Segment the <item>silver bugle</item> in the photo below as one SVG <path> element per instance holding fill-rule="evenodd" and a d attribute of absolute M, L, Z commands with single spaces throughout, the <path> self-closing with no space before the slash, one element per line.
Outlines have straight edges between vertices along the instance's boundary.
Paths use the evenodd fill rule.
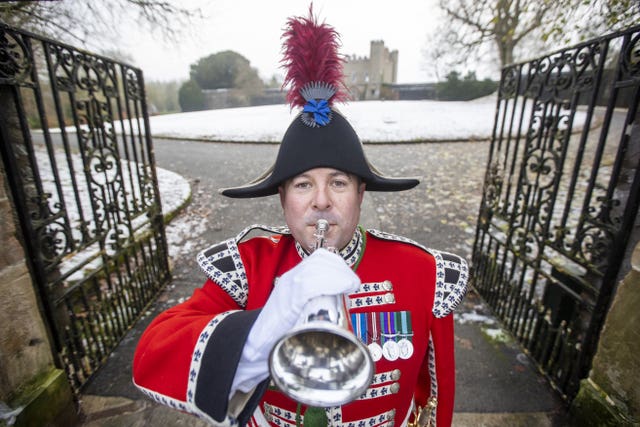
<path fill-rule="evenodd" d="M 348 313 L 347 294 L 316 297 L 307 302 L 302 311 L 302 323 L 292 329 L 276 343 L 270 354 L 269 365 L 272 380 L 280 390 L 294 400 L 307 405 L 322 407 L 339 406 L 353 401 L 365 392 L 373 378 L 375 365 L 366 346 L 355 336 Z M 316 249 L 326 245 L 325 235 L 329 227 L 329 223 L 321 218 L 316 225 Z"/>

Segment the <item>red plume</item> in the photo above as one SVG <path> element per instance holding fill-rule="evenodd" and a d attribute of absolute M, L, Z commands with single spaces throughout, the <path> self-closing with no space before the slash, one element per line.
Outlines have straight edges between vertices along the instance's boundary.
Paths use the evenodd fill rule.
<path fill-rule="evenodd" d="M 328 101 L 330 105 L 334 102 L 345 102 L 349 97 L 343 81 L 343 68 L 344 58 L 338 52 L 340 44 L 339 35 L 332 27 L 324 23 L 318 24 L 317 17 L 313 16 L 312 4 L 309 9 L 309 17 L 294 17 L 288 19 L 284 34 L 282 67 L 286 69 L 286 75 L 282 86 L 291 85 L 286 99 L 292 107 L 303 107 L 307 102 L 300 92 L 305 85 L 315 82 L 320 82 L 330 85 L 335 89 L 335 93 Z"/>

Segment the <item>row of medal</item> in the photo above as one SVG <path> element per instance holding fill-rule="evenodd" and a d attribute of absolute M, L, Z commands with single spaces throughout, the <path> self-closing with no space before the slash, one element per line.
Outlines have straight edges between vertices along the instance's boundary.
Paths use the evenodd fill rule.
<path fill-rule="evenodd" d="M 400 311 L 398 312 L 386 312 L 352 313 L 351 318 L 353 329 L 355 334 L 368 348 L 372 358 L 376 362 L 383 358 L 389 361 L 394 361 L 400 359 L 408 359 L 414 354 L 414 348 L 412 342 L 413 331 L 411 327 L 411 313 L 408 311 Z"/>

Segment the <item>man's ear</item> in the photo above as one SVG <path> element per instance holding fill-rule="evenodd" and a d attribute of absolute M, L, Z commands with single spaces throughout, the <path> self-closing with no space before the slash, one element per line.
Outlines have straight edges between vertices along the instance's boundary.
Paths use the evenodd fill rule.
<path fill-rule="evenodd" d="M 366 188 L 366 184 L 365 182 L 361 182 L 359 185 L 358 190 L 360 201 L 361 204 L 362 202 Z"/>
<path fill-rule="evenodd" d="M 281 205 L 281 206 L 284 210 L 284 203 L 285 191 L 282 185 L 281 185 L 279 186 L 278 187 L 278 192 Z"/>

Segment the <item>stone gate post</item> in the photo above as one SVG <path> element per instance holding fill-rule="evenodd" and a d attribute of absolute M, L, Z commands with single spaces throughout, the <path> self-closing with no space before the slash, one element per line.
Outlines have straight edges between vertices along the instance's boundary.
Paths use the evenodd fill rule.
<path fill-rule="evenodd" d="M 27 260 L 23 238 L 11 195 L 7 173 L 4 163 L 0 161 L 0 371 L 0 425 L 31 426 L 75 426 L 77 412 L 72 392 L 64 370 L 55 367 L 52 348 Z M 0 85 L 0 143 L 8 144 L 11 138 L 22 137 L 12 92 L 9 87 Z"/>
<path fill-rule="evenodd" d="M 640 243 L 636 245 L 631 260 L 631 269 L 619 286 L 604 325 L 589 377 L 581 382 L 580 390 L 571 407 L 572 418 L 578 426 L 614 426 L 619 427 L 640 425 L 640 382 L 639 378 L 640 366 L 640 293 Z"/>

